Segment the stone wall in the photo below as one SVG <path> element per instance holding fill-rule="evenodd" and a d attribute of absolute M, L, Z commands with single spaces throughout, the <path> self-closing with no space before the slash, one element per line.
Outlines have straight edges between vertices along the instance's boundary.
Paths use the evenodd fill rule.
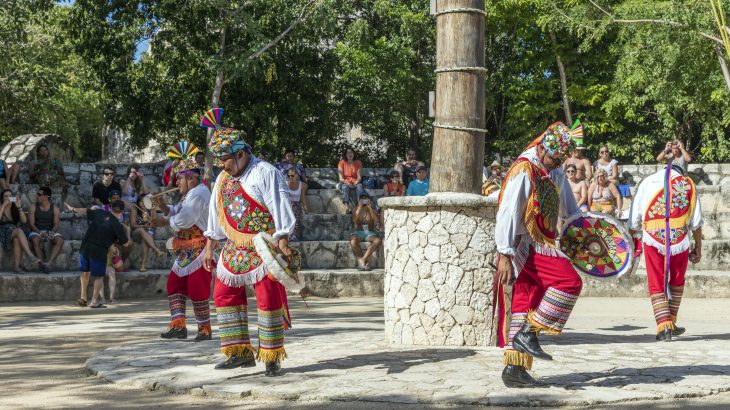
<path fill-rule="evenodd" d="M 494 226 L 496 203 L 478 195 L 446 193 L 421 197 L 387 198 L 379 200 L 379 205 L 385 209 L 385 276 L 384 283 L 386 340 L 395 344 L 489 346 L 491 331 L 491 293 L 494 270 L 490 265 L 495 248 L 494 237 Z"/>
<path fill-rule="evenodd" d="M 106 126 L 102 132 L 102 158 L 100 162 L 119 164 L 123 164 L 132 162 L 145 163 L 151 163 L 165 160 L 165 154 L 164 149 L 156 140 L 150 140 L 145 148 L 139 149 L 130 149 L 128 143 L 130 138 L 129 133 L 120 130 L 110 126 Z"/>
<path fill-rule="evenodd" d="M 78 160 L 75 153 L 58 135 L 52 134 L 27 134 L 16 137 L 5 145 L 0 152 L 0 159 L 5 160 L 10 166 L 18 162 L 26 173 L 27 171 L 27 163 L 36 159 L 36 147 L 41 144 L 46 144 L 49 148 L 51 154 L 51 158 L 61 160 L 62 163 L 70 163 Z"/>

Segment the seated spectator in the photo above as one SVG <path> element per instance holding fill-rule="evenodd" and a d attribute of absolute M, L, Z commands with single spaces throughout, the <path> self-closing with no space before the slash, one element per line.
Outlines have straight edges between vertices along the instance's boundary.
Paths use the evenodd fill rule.
<path fill-rule="evenodd" d="M 124 228 L 120 223 L 116 214 L 123 213 L 125 205 L 121 200 L 112 204 L 112 213 L 97 209 L 76 208 L 66 204 L 70 211 L 87 216 L 89 225 L 81 245 L 79 253 L 81 276 L 81 296 L 78 302 L 80 306 L 87 306 L 87 289 L 90 277 L 94 277 L 92 300 L 88 307 L 95 308 L 105 307 L 100 301 L 103 279 L 107 273 L 107 259 L 111 246 L 115 244 L 122 244 L 127 248 L 131 246 L 131 242 L 126 235 Z"/>
<path fill-rule="evenodd" d="M 597 171 L 602 169 L 606 172 L 607 180 L 615 184 L 618 182 L 618 162 L 614 159 L 611 158 L 610 151 L 606 145 L 601 145 L 599 149 L 599 158 L 595 161 L 593 165 L 593 171 L 596 176 Z"/>
<path fill-rule="evenodd" d="M 155 230 L 149 226 L 148 222 L 151 217 L 151 212 L 143 207 L 143 199 L 147 195 L 143 194 L 138 196 L 136 201 L 136 205 L 131 208 L 130 224 L 131 228 L 131 237 L 135 243 L 140 243 L 142 246 L 142 258 L 140 262 L 139 272 L 146 272 L 146 265 L 148 258 L 149 250 L 152 249 L 159 258 L 165 253 L 157 247 L 154 241 L 154 236 Z"/>
<path fill-rule="evenodd" d="M 411 181 L 415 180 L 416 168 L 419 166 L 425 166 L 423 162 L 417 160 L 416 150 L 413 148 L 409 148 L 406 153 L 406 160 L 399 162 L 394 165 L 394 169 L 400 173 L 401 177 L 401 183 L 407 186 Z"/>
<path fill-rule="evenodd" d="M 343 158 L 338 164 L 339 183 L 342 194 L 342 202 L 346 205 L 348 214 L 352 211 L 360 195 L 365 192 L 362 182 L 362 165 L 361 161 L 355 159 L 355 151 L 351 148 L 347 148 L 344 153 Z"/>
<path fill-rule="evenodd" d="M 35 184 L 52 188 L 57 187 L 66 188 L 66 184 L 63 166 L 59 160 L 55 159 L 50 159 L 50 153 L 47 145 L 41 144 L 36 149 L 36 159 L 29 164 L 29 173 L 32 184 Z"/>
<path fill-rule="evenodd" d="M 368 262 L 368 258 L 377 250 L 381 243 L 379 232 L 375 230 L 376 222 L 379 218 L 374 209 L 367 193 L 364 192 L 359 195 L 358 207 L 353 211 L 352 217 L 353 229 L 350 242 L 353 252 L 358 259 L 358 270 L 370 270 Z M 360 246 L 361 241 L 371 241 L 364 255 Z"/>
<path fill-rule="evenodd" d="M 604 169 L 599 169 L 595 175 L 595 181 L 591 186 L 588 193 L 588 203 L 591 211 L 601 212 L 618 217 L 621 217 L 622 203 L 622 198 L 615 184 L 608 180 L 607 173 Z"/>
<path fill-rule="evenodd" d="M 31 251 L 25 233 L 19 225 L 27 223 L 27 218 L 21 207 L 21 202 L 20 197 L 14 195 L 11 190 L 6 189 L 1 192 L 0 219 L 0 243 L 6 252 L 12 251 L 14 258 L 14 265 L 13 272 L 18 274 L 21 270 L 27 272 L 28 270 L 21 266 L 21 251 L 30 259 L 33 266 L 39 266 L 40 260 Z"/>
<path fill-rule="evenodd" d="M 179 165 L 180 159 L 174 159 L 167 162 L 163 170 L 162 183 L 164 187 L 168 189 L 175 188 L 177 185 L 177 179 L 178 179 L 177 175 L 173 170 Z"/>
<path fill-rule="evenodd" d="M 680 166 L 685 172 L 688 170 L 688 166 L 692 159 L 691 155 L 686 151 L 681 140 L 676 139 L 667 143 L 664 150 L 659 153 L 656 158 L 658 162 L 663 163 L 670 159 L 672 164 Z"/>
<path fill-rule="evenodd" d="M 306 193 L 308 189 L 306 170 L 302 164 L 297 162 L 295 157 L 294 150 L 290 149 L 286 149 L 283 160 L 275 165 L 285 176 L 289 169 L 294 169 L 298 175 L 298 179 L 302 185 L 303 194 L 303 198 L 306 197 Z"/>
<path fill-rule="evenodd" d="M 577 206 L 584 212 L 588 210 L 588 191 L 587 182 L 584 180 L 579 180 L 577 177 L 577 168 L 575 164 L 569 164 L 565 169 L 565 173 L 570 184 L 573 193 L 576 200 Z"/>
<path fill-rule="evenodd" d="M 40 187 L 37 193 L 37 202 L 30 207 L 28 220 L 31 231 L 28 236 L 32 244 L 36 256 L 41 260 L 40 264 L 40 268 L 44 273 L 49 273 L 53 263 L 61 251 L 64 243 L 64 237 L 58 232 L 60 227 L 60 211 L 54 204 L 50 202 L 52 194 L 51 188 L 45 187 Z M 43 255 L 41 244 L 47 241 L 52 245 L 50 255 L 46 261 L 42 263 Z"/>
<path fill-rule="evenodd" d="M 120 184 L 120 190 L 122 194 L 121 199 L 127 203 L 129 208 L 136 203 L 137 198 L 141 195 L 149 193 L 149 190 L 146 185 L 144 179 L 144 175 L 139 170 L 139 165 L 130 165 L 127 170 L 127 177 Z"/>
<path fill-rule="evenodd" d="M 114 181 L 115 171 L 109 167 L 104 167 L 101 178 L 101 181 L 97 181 L 93 186 L 92 191 L 92 197 L 95 205 L 104 206 L 110 204 L 110 191 L 117 191 L 121 197 L 122 188 L 118 181 Z"/>
<path fill-rule="evenodd" d="M 503 177 L 502 172 L 502 167 L 499 162 L 495 160 L 489 167 L 483 167 L 482 195 L 487 196 L 496 191 L 500 191 Z"/>
<path fill-rule="evenodd" d="M 403 196 L 405 193 L 405 185 L 401 183 L 401 177 L 398 171 L 393 170 L 389 176 L 389 182 L 385 185 L 383 193 L 383 197 L 399 196 Z"/>
<path fill-rule="evenodd" d="M 416 179 L 410 182 L 407 189 L 406 196 L 425 196 L 429 191 L 429 181 L 427 178 L 427 172 L 425 167 L 420 165 L 415 168 Z"/>
<path fill-rule="evenodd" d="M 16 163 L 9 167 L 7 163 L 4 160 L 0 159 L 0 189 L 8 189 L 10 185 L 15 183 L 18 177 L 20 170 L 20 166 Z"/>
<path fill-rule="evenodd" d="M 286 170 L 286 177 L 289 199 L 296 219 L 295 232 L 292 236 L 291 240 L 296 241 L 300 239 L 302 234 L 302 229 L 303 215 L 307 210 L 306 202 L 304 194 L 304 183 L 299 180 L 299 175 L 293 167 Z"/>

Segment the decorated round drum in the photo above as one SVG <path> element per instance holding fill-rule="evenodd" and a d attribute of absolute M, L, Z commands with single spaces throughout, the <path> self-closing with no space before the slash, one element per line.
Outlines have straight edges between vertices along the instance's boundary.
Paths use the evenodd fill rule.
<path fill-rule="evenodd" d="M 562 251 L 571 261 L 574 267 L 578 272 L 598 278 L 618 277 L 631 271 L 635 262 L 633 242 L 629 231 L 622 222 L 606 214 L 595 212 L 585 212 L 573 216 L 564 223 L 559 241 L 559 246 Z"/>

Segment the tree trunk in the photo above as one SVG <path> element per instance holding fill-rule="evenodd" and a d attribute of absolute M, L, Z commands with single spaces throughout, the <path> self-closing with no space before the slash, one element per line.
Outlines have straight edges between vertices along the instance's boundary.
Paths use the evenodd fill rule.
<path fill-rule="evenodd" d="M 481 190 L 485 135 L 482 131 L 435 127 L 430 178 L 430 192 L 462 192 L 480 194 Z M 465 70 L 463 71 L 449 71 L 437 73 L 436 82 L 435 122 L 447 127 L 485 129 L 485 72 L 478 70 Z M 437 15 L 436 68 L 473 67 L 484 67 L 485 59 L 485 17 L 478 13 L 463 11 Z M 466 8 L 484 10 L 484 0 L 439 0 L 438 11 Z"/>
<path fill-rule="evenodd" d="M 222 66 L 222 62 L 224 57 L 224 53 L 226 36 L 226 28 L 225 25 L 221 28 L 220 34 L 219 57 L 219 66 L 217 70 L 215 85 L 212 97 L 211 104 L 212 107 L 218 107 L 224 81 L 224 72 Z M 212 153 L 207 149 L 216 129 L 212 128 L 208 128 L 206 142 L 205 171 L 204 175 L 210 189 L 215 182 L 213 179 L 213 162 Z"/>
<path fill-rule="evenodd" d="M 556 62 L 558 69 L 561 87 L 561 93 L 566 122 L 569 127 L 573 124 L 570 102 L 568 96 L 568 89 L 565 68 L 563 64 L 559 53 L 555 50 L 555 56 Z M 555 33 L 551 31 L 549 34 L 554 47 L 558 45 L 557 40 Z"/>
<path fill-rule="evenodd" d="M 723 49 L 719 44 L 715 44 L 715 49 L 718 59 L 728 91 L 730 91 L 730 72 L 724 57 Z"/>

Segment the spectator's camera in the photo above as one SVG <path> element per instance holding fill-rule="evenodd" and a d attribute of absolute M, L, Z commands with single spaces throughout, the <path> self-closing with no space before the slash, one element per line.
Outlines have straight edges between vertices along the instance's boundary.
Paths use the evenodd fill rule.
<path fill-rule="evenodd" d="M 15 202 L 17 199 L 18 198 L 14 196 L 10 196 L 12 197 L 9 197 L 9 201 L 11 202 Z"/>

